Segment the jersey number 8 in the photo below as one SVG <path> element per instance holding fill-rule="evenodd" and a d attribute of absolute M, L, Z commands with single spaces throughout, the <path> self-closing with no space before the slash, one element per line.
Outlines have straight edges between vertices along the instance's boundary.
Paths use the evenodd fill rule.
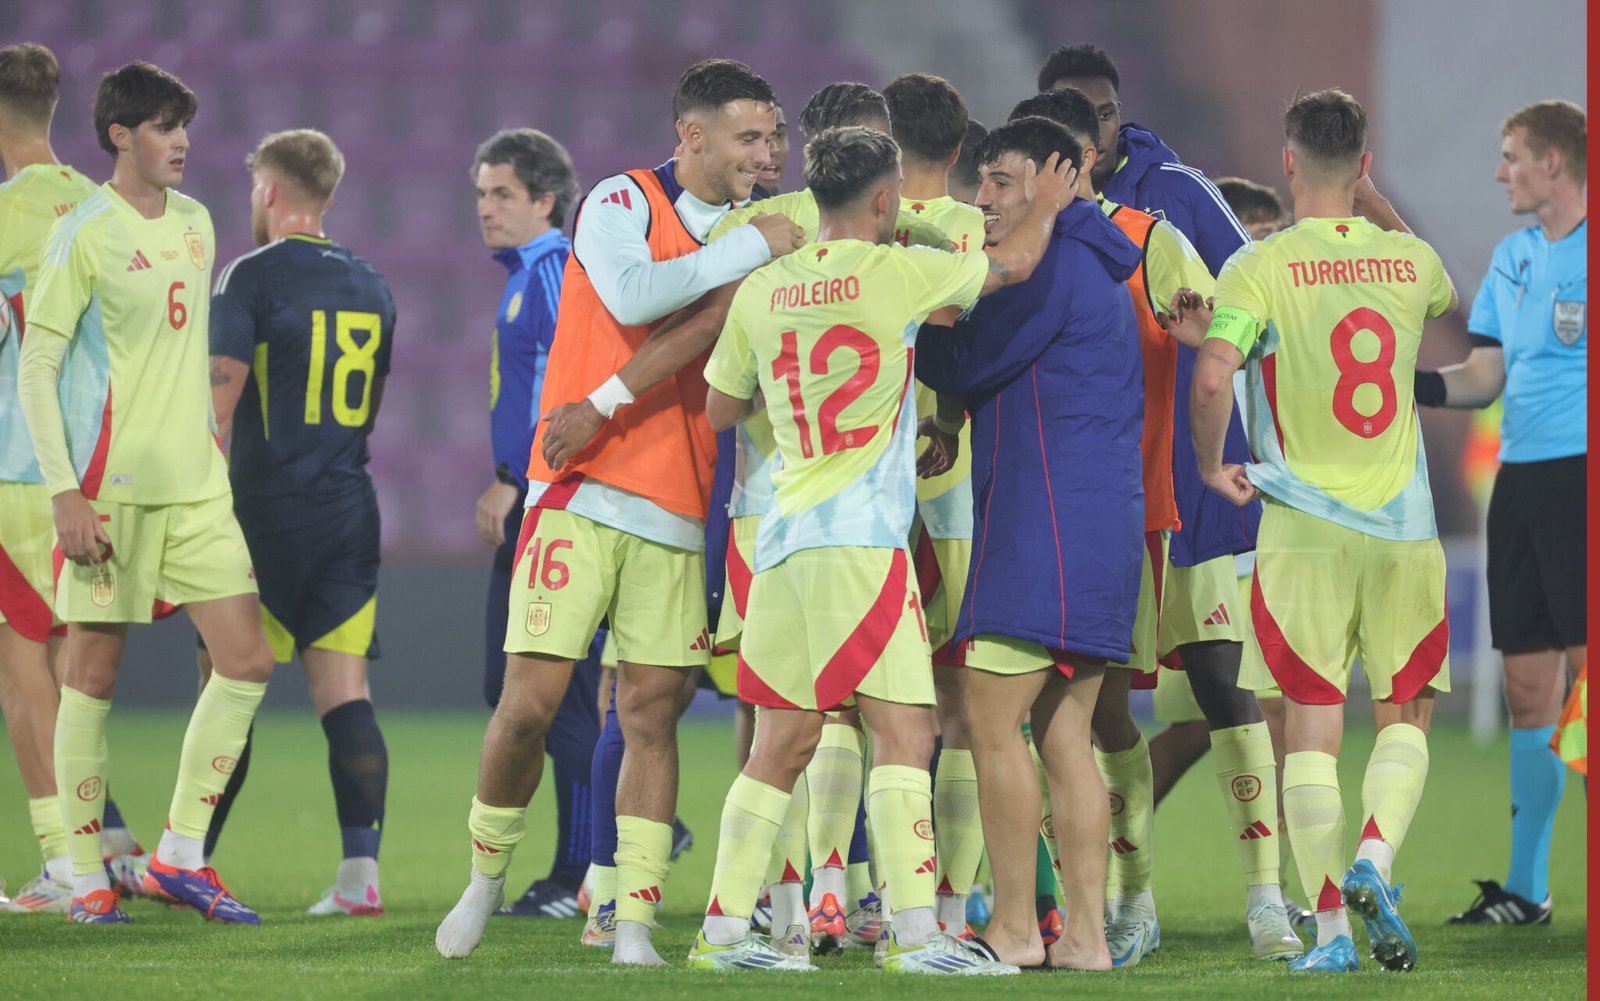
<path fill-rule="evenodd" d="M 339 355 L 333 367 L 331 402 L 332 416 L 338 424 L 349 427 L 362 427 L 368 420 L 377 353 L 381 340 L 381 318 L 377 313 L 342 311 L 335 312 L 335 338 Z M 327 337 L 327 311 L 312 311 L 312 332 L 304 420 L 307 425 L 322 423 L 323 389 L 326 365 Z M 350 406 L 349 380 L 356 372 L 362 375 L 359 404 Z M 356 342 L 356 331 L 366 331 L 365 342 Z"/>
<path fill-rule="evenodd" d="M 1365 439 L 1375 438 L 1391 426 L 1398 412 L 1397 391 L 1392 371 L 1396 355 L 1396 334 L 1391 324 L 1383 315 L 1368 307 L 1360 307 L 1347 314 L 1332 330 L 1330 342 L 1331 354 L 1340 374 L 1335 387 L 1332 402 L 1333 415 L 1345 429 Z M 1377 357 L 1370 361 L 1361 361 L 1354 356 L 1353 340 L 1364 329 L 1376 335 L 1379 347 Z M 1354 404 L 1355 391 L 1362 385 L 1375 385 L 1381 394 L 1378 410 L 1370 415 L 1361 413 Z"/>

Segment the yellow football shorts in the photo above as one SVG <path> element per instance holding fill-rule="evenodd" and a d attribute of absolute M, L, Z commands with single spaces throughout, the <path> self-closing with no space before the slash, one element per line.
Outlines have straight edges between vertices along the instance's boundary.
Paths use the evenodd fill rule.
<path fill-rule="evenodd" d="M 1248 658 L 1241 670 L 1241 687 L 1258 688 L 1275 680 L 1286 696 L 1302 704 L 1327 705 L 1343 703 L 1354 661 L 1359 656 L 1374 699 L 1406 703 L 1428 686 L 1439 692 L 1449 691 L 1449 636 L 1445 596 L 1445 562 L 1438 539 L 1404 542 L 1380 539 L 1297 510 L 1268 498 L 1258 534 L 1256 570 L 1252 587 L 1252 621 L 1268 678 Z"/>
<path fill-rule="evenodd" d="M 1190 567 L 1175 567 L 1168 563 L 1157 652 L 1163 658 L 1178 646 L 1190 643 L 1212 641 L 1242 642 L 1247 634 L 1247 616 L 1241 603 L 1234 557 L 1230 553 Z"/>
<path fill-rule="evenodd" d="M 108 561 L 89 567 L 65 561 L 56 583 L 55 606 L 58 616 L 67 623 L 148 623 L 182 605 L 258 592 L 251 558 L 234 513 L 231 492 L 202 501 L 162 506 L 128 505 L 95 500 L 90 502 L 112 543 Z"/>
<path fill-rule="evenodd" d="M 713 648 L 717 653 L 734 652 L 739 649 L 750 587 L 756 539 L 761 519 L 758 514 L 731 519 L 726 559 L 726 588 Z"/>
<path fill-rule="evenodd" d="M 925 618 L 936 662 L 952 664 L 951 651 L 945 648 L 953 635 L 964 598 L 972 550 L 972 539 L 932 538 L 923 529 L 919 534 L 919 545 L 916 555 L 919 583 L 925 599 Z M 937 571 L 937 584 L 931 588 L 923 586 L 933 575 L 923 573 L 930 558 Z"/>
<path fill-rule="evenodd" d="M 917 585 L 907 550 L 855 547 L 830 547 L 800 551 L 753 577 L 738 667 L 738 693 L 741 700 L 758 706 L 826 711 L 852 704 L 854 694 L 902 704 L 931 705 L 935 702 L 930 650 Z"/>
<path fill-rule="evenodd" d="M 1135 688 L 1154 688 L 1160 636 L 1165 627 L 1163 600 L 1168 587 L 1169 567 L 1168 555 L 1170 544 L 1169 534 L 1165 531 L 1145 532 L 1140 571 L 1140 586 L 1129 660 L 1125 663 L 1107 662 L 1107 668 L 1131 668 L 1148 680 L 1134 682 Z"/>
<path fill-rule="evenodd" d="M 53 550 L 55 537 L 49 489 L 43 484 L 0 482 L 0 510 L 5 514 L 0 520 L 0 624 L 8 625 L 24 638 L 37 643 L 45 643 L 55 622 L 52 605 L 54 587 Z"/>
<path fill-rule="evenodd" d="M 602 619 L 610 619 L 608 643 L 622 662 L 671 667 L 706 666 L 711 645 L 706 625 L 704 554 L 667 546 L 598 523 L 566 510 L 528 508 L 524 513 L 512 575 L 504 652 L 578 660 L 585 656 Z"/>
<path fill-rule="evenodd" d="M 1153 715 L 1158 722 L 1173 724 L 1204 720 L 1204 715 L 1194 697 L 1187 672 L 1180 670 L 1160 670 L 1153 698 Z M 1239 592 L 1238 606 L 1244 632 L 1242 643 L 1241 677 L 1245 676 L 1245 671 L 1256 670 L 1267 679 L 1268 687 L 1255 691 L 1258 699 L 1281 698 L 1282 694 L 1273 684 L 1262 660 L 1259 646 L 1249 624 L 1249 600 L 1253 577 L 1246 575 L 1236 578 Z"/>
<path fill-rule="evenodd" d="M 1051 650 L 1036 642 L 1002 635 L 982 635 L 970 638 L 953 646 L 951 652 L 953 664 L 998 675 L 1017 676 L 1047 670 L 1056 670 L 1069 679 L 1074 676 L 1075 664 L 1065 652 Z"/>

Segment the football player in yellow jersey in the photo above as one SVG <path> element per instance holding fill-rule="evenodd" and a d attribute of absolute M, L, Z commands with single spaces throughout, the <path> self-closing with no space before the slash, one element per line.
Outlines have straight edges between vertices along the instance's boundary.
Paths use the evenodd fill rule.
<path fill-rule="evenodd" d="M 1357 217 L 1358 192 L 1370 189 L 1366 113 L 1343 91 L 1327 90 L 1300 97 L 1286 111 L 1284 165 L 1294 200 L 1296 225 L 1234 254 L 1218 277 L 1214 315 L 1190 293 L 1173 329 L 1200 350 L 1191 397 L 1192 428 L 1201 474 L 1210 489 L 1239 505 L 1265 494 L 1252 595 L 1252 620 L 1270 678 L 1245 670 L 1240 683 L 1258 689 L 1276 681 L 1287 701 L 1283 807 L 1303 884 L 1317 911 L 1318 946 L 1289 965 L 1294 970 L 1349 972 L 1358 968 L 1346 907 L 1364 919 L 1374 958 L 1388 970 L 1412 970 L 1418 947 L 1399 915 L 1390 870 L 1418 805 L 1428 766 L 1427 734 L 1435 692 L 1449 690 L 1445 574 L 1412 388 L 1424 320 L 1454 310 L 1458 297 L 1435 251 L 1410 233 L 1381 198 L 1362 199 L 1369 217 Z M 1357 657 L 1370 683 L 1378 734 L 1361 789 L 1364 820 L 1354 864 L 1344 870 L 1345 828 L 1337 768 L 1347 682 Z M 1246 366 L 1251 465 L 1224 465 L 1223 436 L 1234 401 L 1233 374 Z"/>
<path fill-rule="evenodd" d="M 881 931 L 881 909 L 869 871 L 864 817 L 861 801 L 865 741 L 858 713 L 852 706 L 828 717 L 816 755 L 795 790 L 769 866 L 774 941 L 782 948 L 806 952 L 806 936 L 785 932 L 796 924 L 809 924 L 810 946 L 827 953 L 843 945 L 847 932 L 853 945 L 872 946 Z M 719 620 L 715 649 L 736 654 L 741 639 L 757 526 L 771 502 L 771 466 L 778 453 L 770 425 L 759 412 L 735 430 L 739 450 L 730 506 L 728 595 Z M 889 113 L 883 95 L 861 83 L 841 82 L 827 85 L 812 96 L 798 118 L 808 137 L 839 126 L 864 126 L 888 135 Z M 759 214 L 778 213 L 799 226 L 811 240 L 818 231 L 820 216 L 817 202 L 809 188 L 761 200 L 728 213 L 707 238 L 711 242 Z M 939 228 L 907 211 L 903 202 L 894 233 L 901 245 L 951 248 L 951 242 Z M 801 898 L 807 848 L 811 859 L 812 883 L 809 905 Z"/>
<path fill-rule="evenodd" d="M 1 907 L 15 912 L 67 912 L 73 885 L 64 825 L 57 802 L 52 748 L 58 697 L 63 630 L 52 613 L 53 569 L 50 503 L 14 393 L 0 397 L 0 508 L 8 513 L 0 529 L 0 701 L 29 801 L 30 818 L 44 858 L 44 871 Z M 50 127 L 58 97 L 59 69 L 54 55 L 44 46 L 26 43 L 0 48 L 0 154 L 8 177 L 0 190 L 0 295 L 11 300 L 13 321 L 0 336 L 0 383 L 15 386 L 25 316 L 49 227 L 95 189 L 93 182 L 71 167 L 58 163 L 50 143 Z M 108 795 L 102 840 L 120 889 L 136 893 L 145 856 Z"/>
<path fill-rule="evenodd" d="M 942 746 L 934 781 L 940 921 L 952 927 L 966 926 L 965 902 L 978 873 L 984 850 L 973 755 L 956 706 L 956 671 L 948 644 L 963 596 L 972 549 L 971 451 L 968 431 L 959 407 L 940 418 L 935 393 L 919 383 L 916 388 L 917 413 L 928 431 L 954 451 L 954 464 L 945 474 L 917 480 L 919 530 L 914 544 L 919 577 L 926 585 L 927 619 L 934 656 Z M 948 177 L 966 138 L 969 118 L 965 101 L 948 80 L 922 72 L 900 76 L 885 87 L 893 135 L 903 150 L 903 208 L 943 229 L 961 253 L 975 250 L 984 244 L 984 213 L 949 195 Z"/>
<path fill-rule="evenodd" d="M 759 531 L 740 667 L 740 696 L 765 707 L 752 756 L 726 799 L 711 901 L 690 965 L 711 969 L 806 969 L 811 964 L 749 936 L 748 918 L 793 786 L 817 745 L 824 713 L 855 698 L 875 736 L 868 808 L 895 918 L 884 969 L 892 972 L 958 974 L 1014 972 L 979 944 L 969 947 L 939 929 L 935 920 L 930 788 L 925 766 L 932 752 L 932 680 L 918 594 L 905 548 L 914 506 L 914 429 L 909 398 L 910 350 L 919 320 L 942 305 L 960 306 L 1033 272 L 1060 207 L 1070 200 L 1076 172 L 1051 158 L 1029 182 L 1039 197 L 1014 234 L 981 258 L 893 246 L 899 198 L 899 147 L 876 130 L 857 127 L 825 131 L 807 149 L 805 175 L 823 213 L 817 241 L 796 252 L 795 266 L 757 270 L 736 295 L 726 328 L 707 368 L 709 418 L 715 426 L 732 426 L 764 402 L 784 463 L 774 474 L 774 498 Z"/>
<path fill-rule="evenodd" d="M 144 876 L 145 887 L 185 902 L 210 919 L 254 924 L 260 917 L 230 894 L 203 858 L 203 841 L 216 801 L 235 766 L 274 662 L 262 626 L 249 554 L 234 514 L 225 465 L 214 435 L 208 372 L 207 317 L 214 242 L 209 215 L 201 204 L 178 193 L 189 145 L 186 128 L 198 107 L 194 94 L 175 77 L 148 63 L 133 62 L 102 77 L 93 106 L 97 139 L 114 161 L 112 180 L 55 225 L 45 250 L 22 354 L 18 394 L 52 503 L 58 544 L 66 560 L 56 588 L 56 613 L 68 623 L 66 667 L 55 737 L 55 769 L 75 876 L 70 917 L 86 923 L 126 923 L 102 864 L 101 833 L 107 759 L 106 720 L 130 622 L 149 622 L 156 602 L 186 607 L 215 662 L 185 735 L 167 828 Z"/>

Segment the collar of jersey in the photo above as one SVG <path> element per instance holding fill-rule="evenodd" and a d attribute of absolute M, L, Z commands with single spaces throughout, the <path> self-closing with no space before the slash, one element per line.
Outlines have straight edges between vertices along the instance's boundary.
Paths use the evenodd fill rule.
<path fill-rule="evenodd" d="M 332 245 L 333 240 L 324 236 L 317 236 L 301 233 L 288 233 L 283 235 L 283 239 L 291 239 L 322 246 Z"/>
<path fill-rule="evenodd" d="M 107 194 L 112 204 L 116 206 L 138 221 L 145 223 L 157 223 L 167 219 L 167 212 L 171 210 L 172 206 L 171 194 L 174 189 L 168 188 L 164 190 L 164 199 L 163 214 L 155 218 L 147 218 L 134 207 L 108 181 L 100 186 Z"/>
<path fill-rule="evenodd" d="M 519 266 L 528 266 L 552 244 L 559 242 L 565 236 L 559 227 L 552 227 L 524 244 L 513 248 L 503 248 L 494 252 L 493 258 L 511 271 L 516 271 Z"/>

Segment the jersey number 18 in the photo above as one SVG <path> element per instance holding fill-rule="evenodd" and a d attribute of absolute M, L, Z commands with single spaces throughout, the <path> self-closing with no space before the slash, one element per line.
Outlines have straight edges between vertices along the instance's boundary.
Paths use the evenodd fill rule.
<path fill-rule="evenodd" d="M 338 424 L 349 427 L 362 427 L 368 420 L 377 353 L 381 340 L 381 318 L 377 313 L 342 311 L 335 312 L 335 340 L 339 355 L 333 366 L 331 401 L 332 417 Z M 306 425 L 316 425 L 322 422 L 328 324 L 326 310 L 312 311 L 312 330 L 304 418 Z M 359 404 L 350 406 L 349 380 L 358 372 L 362 377 Z M 354 335 L 359 331 L 367 332 L 365 340 L 359 343 Z"/>

